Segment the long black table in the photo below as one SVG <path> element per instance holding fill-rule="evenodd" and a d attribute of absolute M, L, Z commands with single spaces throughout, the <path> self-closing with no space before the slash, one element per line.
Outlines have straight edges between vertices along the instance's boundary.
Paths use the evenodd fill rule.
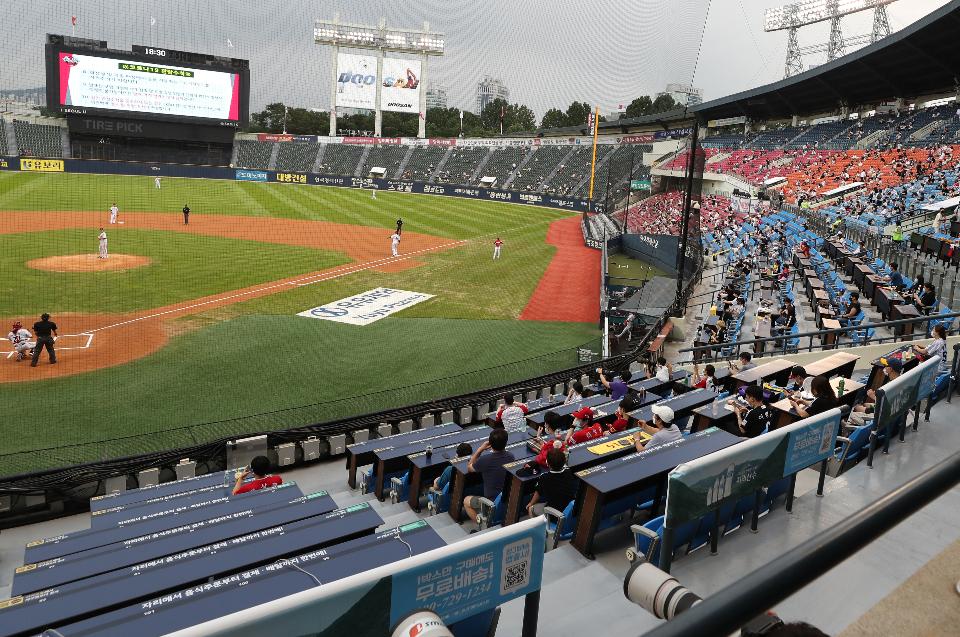
<path fill-rule="evenodd" d="M 544 398 L 540 398 L 524 403 L 526 405 L 528 414 L 539 412 L 562 404 L 565 398 L 561 393 Z M 499 409 L 486 413 L 485 421 L 488 425 L 492 426 L 496 424 L 496 417 Z"/>
<path fill-rule="evenodd" d="M 352 488 L 356 488 L 356 472 L 358 467 L 373 462 L 375 451 L 381 448 L 406 444 L 460 430 L 460 426 L 454 423 L 447 423 L 436 426 L 420 429 L 348 445 L 346 449 L 346 462 L 348 473 L 348 485 Z"/>
<path fill-rule="evenodd" d="M 456 430 L 436 436 L 394 445 L 386 445 L 374 451 L 373 460 L 375 467 L 375 482 L 374 493 L 379 500 L 383 501 L 385 497 L 385 487 L 387 474 L 407 469 L 406 456 L 425 450 L 427 446 L 431 446 L 435 449 L 473 440 L 481 436 L 489 436 L 490 429 L 483 425 Z"/>
<path fill-rule="evenodd" d="M 579 513 L 574 537 L 572 543 L 582 554 L 591 559 L 594 537 L 601 520 L 601 514 L 605 504 L 625 495 L 639 492 L 648 486 L 657 485 L 662 495 L 664 476 L 679 465 L 738 443 L 741 439 L 719 429 L 711 428 L 676 441 L 618 458 L 578 472 L 581 482 L 576 509 Z"/>
<path fill-rule="evenodd" d="M 714 401 L 717 395 L 714 391 L 705 389 L 695 389 L 690 391 L 676 395 L 671 398 L 664 398 L 643 406 L 636 410 L 629 412 L 630 416 L 638 420 L 650 422 L 653 416 L 652 407 L 658 404 L 670 407 L 674 412 L 674 421 L 691 415 L 696 408 L 706 405 Z"/>
<path fill-rule="evenodd" d="M 220 471 L 184 479 L 101 496 L 96 496 L 90 499 L 91 512 L 144 501 L 154 498 L 180 493 L 210 486 L 219 485 L 233 484 L 236 470 L 232 469 L 225 471 Z"/>
<path fill-rule="evenodd" d="M 228 496 L 232 493 L 233 483 L 229 485 L 218 484 L 162 496 L 157 496 L 150 499 L 123 505 L 91 511 L 91 527 L 98 528 L 107 528 L 135 515 L 141 515 L 154 510 L 159 510 L 171 504 L 178 506 L 187 506 L 219 496 Z"/>
<path fill-rule="evenodd" d="M 189 506 L 168 506 L 129 517 L 120 523 L 109 528 L 92 528 L 34 542 L 25 549 L 24 563 L 35 563 L 139 537 L 171 528 L 186 525 L 252 508 L 262 508 L 284 503 L 303 494 L 294 482 L 287 482 L 276 486 L 234 496 L 213 496 Z"/>
<path fill-rule="evenodd" d="M 593 408 L 611 402 L 608 396 L 601 394 L 597 394 L 569 404 L 561 404 L 551 409 L 560 416 L 568 416 L 583 407 L 589 407 Z M 527 422 L 535 429 L 539 427 L 544 421 L 545 415 L 548 410 L 527 414 Z"/>
<path fill-rule="evenodd" d="M 331 553 L 340 556 L 350 554 L 351 558 L 337 561 L 341 569 L 353 568 L 357 572 L 378 564 L 377 559 L 393 561 L 408 556 L 408 549 L 396 540 L 397 529 L 375 536 L 369 535 L 384 521 L 367 503 L 266 529 L 221 542 L 72 582 L 17 598 L 17 602 L 0 609 L 0 623 L 4 635 L 28 634 L 169 592 L 179 592 L 88 619 L 68 628 L 58 628 L 61 634 L 118 634 L 134 635 L 161 634 L 227 614 L 239 609 L 237 603 L 253 605 L 297 591 L 286 586 L 312 587 L 313 581 L 294 569 L 274 563 L 282 557 L 311 570 L 326 564 Z M 443 544 L 429 527 L 425 530 L 419 529 L 404 534 L 404 539 L 419 552 Z M 216 584 L 205 581 L 257 565 L 261 566 L 237 575 L 226 577 Z M 252 602 L 247 586 L 258 584 L 257 602 Z M 385 544 L 389 537 L 393 542 L 378 552 L 378 544 Z M 161 608 L 162 624 L 154 623 Z M 262 586 L 268 582 L 275 585 L 269 589 Z"/>
<path fill-rule="evenodd" d="M 541 472 L 526 470 L 526 464 L 535 458 L 532 448 L 521 447 L 522 453 L 513 452 L 518 460 L 503 466 L 507 469 L 503 492 L 505 513 L 503 525 L 509 525 L 520 519 L 524 497 L 532 493 Z M 632 434 L 639 430 L 635 428 L 618 434 L 570 446 L 568 450 L 567 465 L 575 471 L 592 466 L 610 458 L 635 451 Z M 466 488 L 479 482 L 479 476 L 471 476 L 466 469 L 466 461 L 461 460 L 454 463 L 454 474 L 452 479 L 450 515 L 456 520 L 460 520 L 462 501 Z M 644 407 L 659 403 L 670 406 L 676 404 L 682 409 L 703 399 L 698 395 L 691 396 L 693 392 L 678 395 L 671 399 L 663 399 L 657 394 L 648 391 L 639 402 L 640 408 L 629 415 L 640 413 Z M 600 422 L 612 420 L 618 403 L 609 403 L 600 406 L 594 420 Z M 597 451 L 597 447 L 605 447 L 602 452 Z M 618 444 L 605 444 L 614 441 Z"/>
<path fill-rule="evenodd" d="M 420 511 L 420 494 L 434 479 L 440 475 L 452 459 L 456 457 L 455 447 L 449 446 L 439 449 L 434 449 L 432 454 L 428 457 L 424 451 L 409 455 L 410 467 L 410 474 L 408 503 L 413 510 Z M 522 431 L 512 430 L 508 431 L 508 446 L 518 443 L 523 443 L 536 436 L 536 431 L 525 427 Z M 475 438 L 462 441 L 470 443 L 474 451 L 484 442 L 488 440 L 491 429 L 482 427 Z"/>
<path fill-rule="evenodd" d="M 28 564 L 16 569 L 12 589 L 13 595 L 30 593 L 171 555 L 199 547 L 296 521 L 328 513 L 336 508 L 332 498 L 325 492 L 318 492 L 269 507 L 251 508 L 231 514 L 161 531 L 115 544 L 104 546 L 38 563 Z"/>

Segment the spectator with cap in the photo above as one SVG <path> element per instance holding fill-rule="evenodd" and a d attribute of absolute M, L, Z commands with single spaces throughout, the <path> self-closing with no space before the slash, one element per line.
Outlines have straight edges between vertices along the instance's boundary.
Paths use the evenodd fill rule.
<path fill-rule="evenodd" d="M 675 414 L 672 408 L 665 405 L 654 405 L 651 410 L 653 415 L 652 424 L 645 421 L 639 421 L 639 425 L 643 432 L 650 434 L 651 438 L 644 443 L 640 431 L 634 434 L 635 445 L 638 452 L 651 449 L 661 445 L 682 439 L 682 434 L 674 422 Z"/>
<path fill-rule="evenodd" d="M 568 432 L 565 441 L 567 445 L 577 444 L 602 437 L 604 433 L 603 429 L 600 423 L 593 423 L 594 411 L 589 407 L 585 406 L 572 414 L 574 419 L 573 426 Z"/>
<path fill-rule="evenodd" d="M 613 381 L 608 381 L 601 367 L 596 369 L 601 383 L 610 393 L 610 399 L 613 401 L 618 401 L 628 394 L 628 384 L 632 377 L 630 370 L 624 370 L 619 373 L 618 377 L 614 378 Z"/>
<path fill-rule="evenodd" d="M 490 432 L 488 439 L 472 455 L 467 465 L 468 473 L 478 473 L 482 476 L 483 490 L 483 497 L 493 501 L 502 492 L 506 473 L 503 465 L 515 460 L 514 454 L 506 450 L 508 435 L 506 429 L 498 428 Z M 463 500 L 463 508 L 470 520 L 476 520 L 478 511 L 480 507 L 480 498 L 476 496 L 469 496 Z"/>
<path fill-rule="evenodd" d="M 242 472 L 237 475 L 235 485 L 232 491 L 232 495 L 237 495 L 264 488 L 273 487 L 282 484 L 282 477 L 274 475 L 269 475 L 270 465 L 269 459 L 265 456 L 259 455 L 252 459 L 249 466 Z M 244 481 L 253 474 L 253 479 L 244 484 Z"/>

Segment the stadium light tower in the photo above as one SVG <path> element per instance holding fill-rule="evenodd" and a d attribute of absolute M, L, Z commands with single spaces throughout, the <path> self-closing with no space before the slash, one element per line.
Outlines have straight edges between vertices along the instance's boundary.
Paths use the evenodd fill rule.
<path fill-rule="evenodd" d="M 890 30 L 886 7 L 897 0 L 807 0 L 797 3 L 769 9 L 765 13 L 764 31 L 768 32 L 788 30 L 788 39 L 785 68 L 785 77 L 796 75 L 803 71 L 803 55 L 826 52 L 828 62 L 844 56 L 847 46 L 861 46 L 869 43 L 873 43 L 890 35 Z M 841 17 L 872 9 L 874 13 L 872 34 L 844 38 L 841 22 Z M 830 20 L 830 37 L 827 43 L 800 48 L 797 36 L 800 27 L 814 24 Z"/>
<path fill-rule="evenodd" d="M 377 57 L 375 112 L 375 135 L 380 137 L 382 130 L 381 92 L 383 81 L 383 60 L 387 52 L 414 54 L 422 57 L 419 81 L 418 137 L 425 138 L 426 106 L 426 86 L 427 62 L 429 56 L 441 56 L 444 52 L 444 34 L 429 31 L 429 23 L 424 22 L 422 30 L 386 27 L 386 21 L 383 17 L 377 26 L 341 23 L 338 13 L 333 20 L 316 20 L 314 28 L 315 44 L 332 46 L 332 75 L 330 121 L 330 136 L 336 136 L 336 117 L 338 78 L 338 58 L 340 47 L 370 51 L 376 51 Z"/>

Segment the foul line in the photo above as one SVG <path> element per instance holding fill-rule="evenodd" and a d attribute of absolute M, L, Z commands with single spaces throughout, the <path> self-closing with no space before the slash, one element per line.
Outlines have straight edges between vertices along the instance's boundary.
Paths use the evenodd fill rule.
<path fill-rule="evenodd" d="M 150 314 L 90 330 L 92 339 L 92 333 L 126 325 L 171 314 L 179 313 L 192 309 L 229 300 L 260 293 L 268 290 L 290 286 L 302 286 L 334 279 L 351 274 L 374 268 L 384 264 L 404 261 L 415 255 L 465 244 L 467 241 L 457 241 L 416 251 L 395 257 L 390 257 L 361 263 L 353 265 L 347 265 L 336 271 L 312 275 L 291 281 L 272 284 L 250 290 L 189 305 Z M 310 281 L 305 284 L 301 281 Z"/>

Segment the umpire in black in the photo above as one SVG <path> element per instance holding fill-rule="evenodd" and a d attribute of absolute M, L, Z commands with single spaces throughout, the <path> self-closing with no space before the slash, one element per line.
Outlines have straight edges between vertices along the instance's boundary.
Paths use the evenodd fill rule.
<path fill-rule="evenodd" d="M 33 327 L 36 338 L 36 345 L 34 349 L 31 366 L 36 368 L 43 348 L 46 347 L 50 360 L 50 364 L 56 364 L 56 355 L 54 347 L 55 340 L 58 336 L 56 323 L 50 321 L 50 315 L 45 313 L 40 316 L 41 320 L 35 323 Z"/>

